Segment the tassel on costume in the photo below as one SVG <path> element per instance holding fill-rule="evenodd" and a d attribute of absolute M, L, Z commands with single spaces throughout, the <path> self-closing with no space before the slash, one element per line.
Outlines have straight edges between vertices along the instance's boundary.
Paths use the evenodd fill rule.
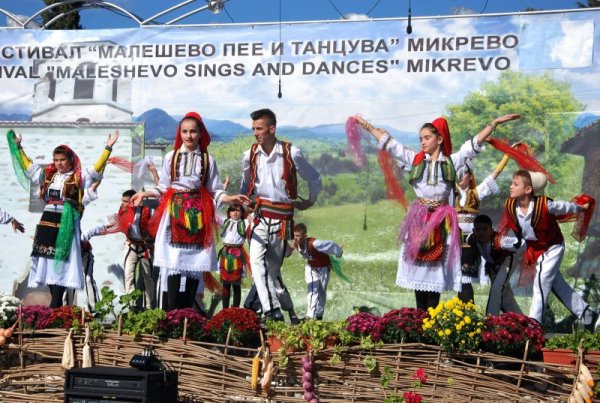
<path fill-rule="evenodd" d="M 342 272 L 341 264 L 342 262 L 342 258 L 337 258 L 334 256 L 330 256 L 330 260 L 332 271 L 336 274 L 344 281 L 352 285 L 352 281 Z"/>
<path fill-rule="evenodd" d="M 578 242 L 582 242 L 586 238 L 590 223 L 595 210 L 595 199 L 589 195 L 581 194 L 573 198 L 571 202 L 582 206 L 588 204 L 588 208 L 580 213 L 568 214 L 557 216 L 557 220 L 560 222 L 571 222 L 576 221 L 571 234 Z"/>

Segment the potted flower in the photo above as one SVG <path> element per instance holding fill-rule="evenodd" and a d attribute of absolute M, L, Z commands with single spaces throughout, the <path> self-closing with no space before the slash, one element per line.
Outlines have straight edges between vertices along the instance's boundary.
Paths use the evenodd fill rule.
<path fill-rule="evenodd" d="M 529 341 L 528 355 L 537 355 L 541 352 L 544 341 L 544 334 L 541 325 L 536 321 L 524 315 L 512 312 L 508 312 L 497 316 L 488 316 L 486 319 L 484 329 L 482 333 L 480 348 L 485 351 L 520 358 L 524 355 L 526 343 Z"/>
<path fill-rule="evenodd" d="M 425 311 L 417 308 L 403 308 L 390 311 L 384 315 L 379 322 L 376 332 L 384 343 L 417 342 L 423 342 L 427 340 L 423 328 L 423 319 L 427 318 L 429 314 Z"/>
<path fill-rule="evenodd" d="M 470 302 L 465 304 L 457 297 L 445 302 L 441 302 L 436 308 L 429 308 L 428 313 L 430 317 L 423 319 L 423 327 L 425 334 L 449 353 L 458 351 L 461 352 L 472 351 L 478 347 L 483 329 L 483 316 L 476 306 Z"/>
<path fill-rule="evenodd" d="M 576 364 L 576 357 L 580 344 L 585 353 L 584 360 L 591 368 L 596 368 L 600 359 L 600 334 L 588 332 L 575 327 L 572 334 L 559 335 L 549 338 L 545 343 L 543 350 L 542 348 L 544 362 L 557 364 L 572 365 Z"/>
<path fill-rule="evenodd" d="M 381 323 L 382 318 L 374 314 L 367 312 L 359 312 L 347 318 L 347 323 L 346 329 L 354 335 L 357 340 L 363 337 L 370 336 L 373 341 L 377 341 L 380 340 Z"/>
<path fill-rule="evenodd" d="M 204 339 L 206 335 L 206 331 L 207 319 L 202 315 L 191 308 L 185 308 L 183 309 L 175 309 L 167 312 L 165 318 L 158 322 L 158 332 L 159 336 L 177 339 L 183 337 L 185 319 L 187 318 L 186 338 L 197 341 Z"/>
<path fill-rule="evenodd" d="M 257 346 L 259 342 L 260 320 L 254 311 L 244 308 L 233 307 L 231 308 L 225 308 L 211 318 L 206 325 L 206 329 L 211 339 L 218 343 L 225 343 L 227 339 L 228 334 L 231 328 L 229 343 L 236 346 Z"/>
<path fill-rule="evenodd" d="M 35 330 L 40 329 L 45 329 L 48 325 L 53 311 L 50 307 L 42 305 L 32 305 L 28 306 L 23 306 L 21 310 L 21 314 L 22 324 L 23 328 L 27 328 Z"/>

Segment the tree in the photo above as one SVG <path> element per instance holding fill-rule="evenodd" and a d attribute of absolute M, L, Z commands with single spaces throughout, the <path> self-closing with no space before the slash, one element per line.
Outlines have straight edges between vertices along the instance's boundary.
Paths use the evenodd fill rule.
<path fill-rule="evenodd" d="M 579 8 L 589 8 L 600 7 L 600 0 L 587 0 L 587 4 L 580 2 L 578 2 L 576 3 Z"/>
<path fill-rule="evenodd" d="M 68 13 L 51 24 L 47 29 L 60 30 L 74 30 L 83 28 L 80 24 L 80 16 L 78 11 L 72 11 L 81 7 L 85 3 L 72 3 L 64 5 L 60 5 L 42 13 L 42 21 L 44 25 L 60 14 Z M 46 5 L 51 5 L 60 2 L 60 0 L 44 0 Z"/>
<path fill-rule="evenodd" d="M 517 113 L 524 115 L 522 119 L 498 126 L 493 136 L 505 139 L 510 142 L 523 141 L 533 149 L 535 155 L 561 184 L 569 183 L 571 187 L 557 186 L 552 195 L 558 198 L 561 191 L 567 192 L 562 199 L 569 199 L 576 191 L 577 183 L 574 183 L 573 168 L 578 163 L 577 157 L 561 153 L 561 147 L 564 142 L 575 134 L 574 123 L 579 112 L 584 111 L 584 105 L 577 101 L 572 94 L 569 82 L 557 81 L 547 72 L 541 75 L 528 75 L 518 72 L 507 71 L 501 74 L 497 82 L 486 82 L 477 90 L 469 94 L 462 103 L 448 106 L 448 118 L 455 149 L 486 126 L 495 117 L 510 113 Z M 481 180 L 492 171 L 501 157 L 498 153 L 484 152 L 475 160 L 477 177 Z M 501 189 L 507 189 L 506 174 L 501 184 Z M 508 172 L 516 170 L 516 165 L 512 163 L 507 168 Z"/>

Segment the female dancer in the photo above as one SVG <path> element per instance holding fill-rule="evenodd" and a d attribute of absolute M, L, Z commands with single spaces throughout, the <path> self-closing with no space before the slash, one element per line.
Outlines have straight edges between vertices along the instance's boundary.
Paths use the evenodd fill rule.
<path fill-rule="evenodd" d="M 51 295 L 50 307 L 55 308 L 63 305 L 63 298 L 67 289 L 83 289 L 84 279 L 81 250 L 80 218 L 84 208 L 82 201 L 86 189 L 102 179 L 102 173 L 114 145 L 119 138 L 118 130 L 114 135 L 109 135 L 105 148 L 94 166 L 87 170 L 82 170 L 79 158 L 67 145 L 60 145 L 53 150 L 53 163 L 45 166 L 34 164 L 21 147 L 22 137 L 9 133 L 8 140 L 15 167 L 19 176 L 24 173 L 33 185 L 39 186 L 39 194 L 46 204 L 35 234 L 32 255 L 32 264 L 28 284 L 30 288 L 48 284 Z"/>
<path fill-rule="evenodd" d="M 150 230 L 156 229 L 154 264 L 161 269 L 161 288 L 167 290 L 167 310 L 192 307 L 203 273 L 217 267 L 216 253 L 213 236 L 213 227 L 215 223 L 214 209 L 224 203 L 250 204 L 250 200 L 244 195 L 229 196 L 223 189 L 216 163 L 208 153 L 210 137 L 199 114 L 191 111 L 183 118 L 178 127 L 174 149 L 165 156 L 158 186 L 153 190 L 136 193 L 131 199 L 131 203 L 135 206 L 139 205 L 144 197 L 161 196 L 161 202 L 150 222 Z"/>
<path fill-rule="evenodd" d="M 418 198 L 411 206 L 401 227 L 399 238 L 402 244 L 396 281 L 398 286 L 415 290 L 417 308 L 424 309 L 438 305 L 441 291 L 450 290 L 461 291 L 460 239 L 458 222 L 455 209 L 450 204 L 456 184 L 456 170 L 460 168 L 466 159 L 473 158 L 480 152 L 481 145 L 492 133 L 497 125 L 521 117 L 516 114 L 510 114 L 495 119 L 477 135 L 464 143 L 458 152 L 452 153 L 450 133 L 447 122 L 443 117 L 422 125 L 419 134 L 421 149 L 418 153 L 405 147 L 392 138 L 384 129 L 376 128 L 362 117 L 354 116 L 361 126 L 378 140 L 378 148 L 389 152 L 398 160 L 398 164 L 411 167 L 409 180 Z"/>

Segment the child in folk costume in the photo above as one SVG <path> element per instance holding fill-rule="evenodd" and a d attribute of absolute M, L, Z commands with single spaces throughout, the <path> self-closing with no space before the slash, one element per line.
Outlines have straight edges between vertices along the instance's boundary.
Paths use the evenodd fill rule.
<path fill-rule="evenodd" d="M 457 171 L 457 178 L 459 178 L 455 203 L 463 243 L 461 253 L 462 281 L 462 289 L 457 296 L 464 302 L 474 302 L 474 294 L 472 282 L 478 282 L 482 284 L 488 284 L 488 279 L 483 269 L 482 271 L 480 266 L 475 265 L 474 252 L 466 241 L 467 237 L 473 232 L 473 226 L 474 220 L 479 212 L 481 200 L 489 196 L 497 194 L 500 192 L 496 179 L 505 167 L 510 157 L 505 154 L 502 159 L 493 172 L 489 175 L 477 186 L 473 172 L 473 165 L 471 160 L 467 159 L 463 167 Z"/>
<path fill-rule="evenodd" d="M 343 247 L 334 242 L 327 240 L 318 240 L 311 237 L 307 237 L 307 228 L 305 224 L 299 223 L 294 226 L 294 247 L 307 262 L 305 269 L 305 280 L 307 284 L 307 309 L 306 318 L 313 319 L 322 320 L 324 313 L 326 301 L 326 294 L 332 266 L 330 255 L 340 258 L 343 253 Z"/>
<path fill-rule="evenodd" d="M 216 163 L 208 153 L 210 137 L 199 114 L 190 111 L 181 121 L 177 130 L 174 149 L 165 156 L 159 184 L 154 190 L 136 193 L 131 199 L 133 206 L 139 206 L 143 198 L 161 196 L 161 202 L 150 222 L 150 228 L 152 232 L 156 227 L 154 264 L 161 268 L 161 289 L 167 289 L 167 310 L 192 307 L 196 296 L 196 292 L 204 273 L 216 267 L 216 254 L 213 235 L 215 221 L 214 208 L 223 203 L 250 203 L 249 199 L 244 195 L 230 196 L 223 189 Z"/>
<path fill-rule="evenodd" d="M 498 232 L 494 231 L 491 218 L 486 215 L 477 215 L 473 223 L 473 231 L 466 240 L 472 252 L 473 259 L 476 267 L 483 266 L 492 283 L 490 289 L 486 311 L 486 315 L 499 315 L 500 311 L 522 313 L 520 308 L 515 299 L 510 283 L 510 278 L 514 270 L 513 253 L 517 251 L 522 244 L 516 237 L 503 236 Z M 506 264 L 508 259 L 508 267 Z"/>
<path fill-rule="evenodd" d="M 416 193 L 417 199 L 411 206 L 401 227 L 399 237 L 402 242 L 396 284 L 401 287 L 415 290 L 417 307 L 424 310 L 438 305 L 441 292 L 448 290 L 461 291 L 460 239 L 457 215 L 454 207 L 450 206 L 456 182 L 456 169 L 461 168 L 466 159 L 475 157 L 479 152 L 482 144 L 492 133 L 498 124 L 519 118 L 519 115 L 513 114 L 496 118 L 475 137 L 465 142 L 457 153 L 452 153 L 452 145 L 447 122 L 444 118 L 439 118 L 422 126 L 419 135 L 421 149 L 418 153 L 405 147 L 392 138 L 384 129 L 376 128 L 360 116 L 353 117 L 378 140 L 378 148 L 389 151 L 398 161 L 400 165 L 413 167 L 408 178 Z"/>
<path fill-rule="evenodd" d="M 233 302 L 231 306 L 235 307 L 239 307 L 241 302 L 241 282 L 243 273 L 249 268 L 249 261 L 247 253 L 244 247 L 247 233 L 247 223 L 244 217 L 244 210 L 242 205 L 236 204 L 231 204 L 227 210 L 227 218 L 221 224 L 222 228 L 221 237 L 223 245 L 218 254 L 219 263 L 220 279 L 223 286 L 222 297 L 222 304 L 224 309 L 230 307 L 230 296 L 233 289 Z"/>
<path fill-rule="evenodd" d="M 578 215 L 583 212 L 586 221 L 577 234 L 579 241 L 583 240 L 595 205 L 595 200 L 587 195 L 577 196 L 577 203 L 553 200 L 545 196 L 535 194 L 543 192 L 547 180 L 543 174 L 520 170 L 515 173 L 510 188 L 510 198 L 506 200 L 503 223 L 516 234 L 517 238 L 525 241 L 527 246 L 521 277 L 522 282 L 533 281 L 533 293 L 529 316 L 542 324 L 542 322 L 550 293 L 554 292 L 562 303 L 583 322 L 586 329 L 593 332 L 598 316 L 583 299 L 565 280 L 559 270 L 565 250 L 564 238 L 558 224 L 559 220 L 570 220 L 572 216 Z"/>
<path fill-rule="evenodd" d="M 80 229 L 80 218 L 84 208 L 82 202 L 84 191 L 102 178 L 101 173 L 118 138 L 118 132 L 108 138 L 106 146 L 97 162 L 91 169 L 82 170 L 78 156 L 66 145 L 57 146 L 53 152 L 53 163 L 44 166 L 33 164 L 21 147 L 21 135 L 16 137 L 12 131 L 8 134 L 9 145 L 18 177 L 23 170 L 31 183 L 40 187 L 39 194 L 46 204 L 40 222 L 37 227 L 33 245 L 31 270 L 29 276 L 29 286 L 49 285 L 51 295 L 51 308 L 62 306 L 66 289 L 82 289 L 84 285 L 84 277 L 81 254 Z"/>

